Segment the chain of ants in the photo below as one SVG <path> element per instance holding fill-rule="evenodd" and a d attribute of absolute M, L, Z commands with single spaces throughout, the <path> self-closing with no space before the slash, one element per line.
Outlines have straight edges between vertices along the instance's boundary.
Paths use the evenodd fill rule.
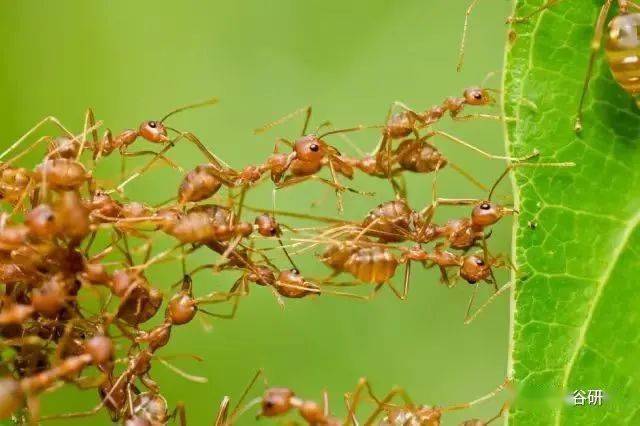
<path fill-rule="evenodd" d="M 416 111 L 398 102 L 391 107 L 384 125 L 331 130 L 307 132 L 312 108 L 301 109 L 256 131 L 263 132 L 301 113 L 305 118 L 301 136 L 294 141 L 280 138 L 264 163 L 235 170 L 216 156 L 192 133 L 170 128 L 165 121 L 179 111 L 216 103 L 215 99 L 176 109 L 159 120 L 145 121 L 137 129 L 97 136 L 100 124 L 88 110 L 83 131 L 75 135 L 53 116 L 45 118 L 0 155 L 0 197 L 9 208 L 0 217 L 0 279 L 5 286 L 0 312 L 0 333 L 4 350 L 0 386 L 0 417 L 34 424 L 49 418 L 81 417 L 106 409 L 114 422 L 130 425 L 166 424 L 173 416 L 186 423 L 183 406 L 171 412 L 149 372 L 155 359 L 190 380 L 203 381 L 176 368 L 155 353 L 170 342 L 172 327 L 190 323 L 198 313 L 225 318 L 234 316 L 240 298 L 248 295 L 252 284 L 269 288 L 278 302 L 324 294 L 363 299 L 372 298 L 381 288 L 388 287 L 400 298 L 407 297 L 412 262 L 439 269 L 442 282 L 452 286 L 459 277 L 475 286 L 465 321 L 471 321 L 484 307 L 470 314 L 478 282 L 491 283 L 495 292 L 485 306 L 509 285 L 499 288 L 492 269 L 509 266 L 508 261 L 491 255 L 487 244 L 491 226 L 515 210 L 490 201 L 497 185 L 514 166 L 561 167 L 572 164 L 528 162 L 537 152 L 519 159 L 492 155 L 471 144 L 433 127 L 448 114 L 457 121 L 475 118 L 501 119 L 487 114 L 463 114 L 466 107 L 492 104 L 490 89 L 472 88 L 425 111 Z M 314 180 L 335 190 L 340 211 L 344 191 L 367 195 L 340 182 L 358 173 L 389 181 L 397 196 L 377 206 L 361 221 L 315 217 L 294 212 L 258 211 L 252 222 L 242 220 L 246 193 L 268 178 L 279 189 Z M 409 207 L 403 182 L 403 173 L 436 174 L 448 165 L 482 188 L 472 176 L 450 162 L 433 143 L 436 136 L 465 146 L 488 158 L 511 161 L 483 200 L 438 198 L 434 178 L 433 201 L 420 211 Z M 443 408 L 417 406 L 399 389 L 378 400 L 365 380 L 347 400 L 349 414 L 345 420 L 334 419 L 321 405 L 298 398 L 289 389 L 271 388 L 262 399 L 262 416 L 275 416 L 296 409 L 308 424 L 354 424 L 361 393 L 365 391 L 378 407 L 365 424 L 384 414 L 387 424 L 399 421 L 438 425 L 441 413 L 472 404 Z M 207 161 L 185 174 L 174 198 L 156 207 L 127 199 L 124 188 L 159 162 L 184 173 L 167 152 L 180 141 L 195 144 Z M 39 412 L 38 396 L 65 383 L 98 390 L 100 403 L 90 411 L 42 417 Z M 143 325 L 159 315 L 165 295 L 145 277 L 149 266 L 175 259 L 181 260 L 184 278 L 174 285 L 181 287 L 168 301 L 162 323 L 146 330 Z M 330 135 L 379 128 L 383 136 L 373 154 L 347 157 L 327 141 Z M 240 271 L 240 276 L 228 291 L 214 291 L 196 298 L 191 278 L 200 271 Z M 294 262 L 292 248 L 300 253 L 322 246 L 321 261 L 333 271 L 329 277 L 316 280 L 305 278 Z M 102 188 L 91 172 L 101 158 L 115 154 L 122 156 L 122 179 L 115 189 Z M 330 222 L 308 233 L 281 225 L 275 214 Z M 437 209 L 444 205 L 466 205 L 471 213 L 439 225 L 432 220 Z M 217 253 L 216 262 L 187 270 L 186 259 L 198 249 Z M 42 144 L 47 146 L 43 160 L 33 169 L 21 168 L 19 160 Z M 152 256 L 154 234 L 160 232 L 174 239 L 177 244 Z M 142 168 L 125 178 L 125 158 L 136 156 L 152 156 Z M 239 402 L 229 417 L 225 400 L 215 424 L 232 424 L 244 409 Z M 98 294 L 101 304 L 96 313 L 82 303 L 81 288 Z M 32 135 L 49 122 L 55 125 L 61 134 L 30 141 Z M 366 296 L 341 290 L 347 285 L 372 284 L 373 291 Z M 292 267 L 280 270 L 267 253 L 280 250 Z M 204 309 L 207 304 L 231 303 L 231 313 L 223 316 Z M 390 282 L 400 264 L 405 266 L 403 289 L 398 291 Z M 141 139 L 161 147 L 160 151 L 130 151 Z M 227 205 L 209 203 L 225 186 L 228 190 Z M 256 248 L 255 241 L 262 239 L 278 242 L 270 248 Z M 283 227 L 293 233 L 289 245 L 282 243 Z M 350 283 L 332 281 L 339 273 L 353 277 Z M 389 403 L 397 394 L 405 400 L 401 407 Z M 99 376 L 82 375 L 89 366 L 94 366 Z M 108 243 L 98 250 L 99 235 Z M 141 241 L 133 251 L 131 240 Z M 125 353 L 124 359 L 115 359 L 116 353 Z M 325 169 L 329 178 L 318 175 Z"/>

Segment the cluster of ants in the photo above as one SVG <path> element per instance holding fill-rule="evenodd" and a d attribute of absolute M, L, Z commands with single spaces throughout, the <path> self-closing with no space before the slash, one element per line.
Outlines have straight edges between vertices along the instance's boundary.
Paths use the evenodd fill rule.
<path fill-rule="evenodd" d="M 159 120 L 144 121 L 137 129 L 114 134 L 107 130 L 101 138 L 91 109 L 86 114 L 82 133 L 73 133 L 54 117 L 45 118 L 0 155 L 0 197 L 5 207 L 0 218 L 0 279 L 4 287 L 0 302 L 0 330 L 2 350 L 0 389 L 0 417 L 33 424 L 52 418 L 81 417 L 106 409 L 113 421 L 129 425 L 160 425 L 175 417 L 186 424 L 182 406 L 171 412 L 150 372 L 154 360 L 160 361 L 189 379 L 202 380 L 182 372 L 157 355 L 157 351 L 169 343 L 173 327 L 190 323 L 198 313 L 224 317 L 204 309 L 207 304 L 232 303 L 234 316 L 239 299 L 248 295 L 252 284 L 269 288 L 281 305 L 284 300 L 323 294 L 368 299 L 387 286 L 400 298 L 407 297 L 411 262 L 439 268 L 443 282 L 452 286 L 458 276 L 474 286 L 488 281 L 498 295 L 499 288 L 492 269 L 509 263 L 490 255 L 487 244 L 491 226 L 515 210 L 490 200 L 498 183 L 515 166 L 567 166 L 571 164 L 528 162 L 537 152 L 519 159 L 492 155 L 433 126 L 448 115 L 456 120 L 499 117 L 486 114 L 463 115 L 465 108 L 492 104 L 490 90 L 470 87 L 462 94 L 424 111 L 416 111 L 400 103 L 393 104 L 383 125 L 332 130 L 307 132 L 312 108 L 298 111 L 257 130 L 261 133 L 300 113 L 306 113 L 302 135 L 293 142 L 281 137 L 264 163 L 235 169 L 217 157 L 192 133 L 170 128 L 165 121 L 179 111 L 215 103 L 215 99 L 179 108 Z M 306 235 L 275 220 L 276 211 L 261 210 L 248 222 L 243 214 L 245 194 L 269 178 L 277 189 L 301 184 L 312 179 L 336 191 L 340 211 L 344 191 L 361 192 L 340 182 L 358 173 L 388 181 L 397 196 L 373 209 L 360 221 L 315 217 L 294 212 L 277 214 L 331 222 Z M 508 160 L 511 164 L 489 191 L 487 199 L 447 199 L 437 197 L 434 184 L 432 203 L 416 211 L 408 205 L 402 177 L 403 173 L 435 173 L 449 165 L 480 187 L 480 183 L 448 160 L 433 142 L 439 137 L 465 146 L 489 158 Z M 126 198 L 125 187 L 160 162 L 182 172 L 167 152 L 180 141 L 193 143 L 207 160 L 185 174 L 173 198 L 156 207 Z M 97 389 L 100 403 L 87 412 L 40 416 L 39 395 L 70 382 L 82 388 Z M 358 396 L 365 388 L 379 407 L 366 424 L 386 412 L 384 424 L 404 423 L 437 425 L 441 414 L 449 410 L 410 405 L 392 408 L 387 398 L 376 399 L 364 381 L 353 396 L 346 423 L 355 422 Z M 288 389 L 270 389 L 262 400 L 262 416 L 275 416 L 296 408 L 308 424 L 343 424 L 314 403 L 297 398 Z M 382 137 L 374 153 L 355 158 L 343 154 L 327 140 L 332 135 L 368 129 L 380 128 Z M 206 271 L 237 271 L 241 275 L 227 291 L 217 290 L 195 297 L 192 278 L 197 272 Z M 292 247 L 304 251 L 321 246 L 320 260 L 334 271 L 329 278 L 314 280 L 303 276 L 293 259 Z M 179 259 L 183 273 L 171 298 L 146 276 L 150 265 Z M 104 156 L 121 155 L 122 177 L 117 186 L 108 189 L 94 177 L 95 166 Z M 443 205 L 467 205 L 469 214 L 438 224 L 433 221 L 436 210 Z M 291 267 L 280 270 L 267 250 L 255 247 L 258 240 L 274 240 L 271 249 L 283 253 Z M 186 259 L 197 250 L 207 251 L 216 261 L 188 270 Z M 372 283 L 374 291 L 367 296 L 339 291 L 335 286 Z M 126 177 L 125 158 L 135 156 L 152 156 L 142 168 Z M 43 158 L 33 169 L 22 166 L 25 155 L 45 145 Z M 390 283 L 399 265 L 406 265 L 402 292 Z M 31 140 L 45 124 L 54 124 L 60 133 Z M 160 233 L 176 243 L 164 251 L 153 250 Z M 130 151 L 142 141 L 161 146 L 160 151 Z M 223 406 L 217 423 L 232 424 L 239 410 L 228 417 Z M 350 283 L 336 283 L 331 280 L 342 272 L 353 277 Z M 211 203 L 224 187 L 228 193 L 226 203 Z M 157 326 L 145 327 L 145 322 L 164 316 Z M 283 244 L 283 229 L 291 232 L 290 244 Z M 472 297 L 465 321 L 470 321 L 479 311 L 470 316 Z"/>

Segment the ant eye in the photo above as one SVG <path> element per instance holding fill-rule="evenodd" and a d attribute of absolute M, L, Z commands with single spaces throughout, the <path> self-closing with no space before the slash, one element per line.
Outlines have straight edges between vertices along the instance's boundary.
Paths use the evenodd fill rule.
<path fill-rule="evenodd" d="M 309 148 L 310 148 L 311 151 L 316 152 L 319 150 L 319 145 L 314 143 L 315 144 L 311 144 Z"/>
<path fill-rule="evenodd" d="M 491 209 L 491 204 L 486 202 L 480 205 L 480 208 L 484 210 L 488 210 Z"/>
<path fill-rule="evenodd" d="M 277 231 L 275 227 L 272 227 L 270 230 L 271 235 L 276 235 L 277 233 Z"/>
<path fill-rule="evenodd" d="M 479 266 L 484 266 L 485 262 L 481 259 L 476 259 L 475 263 Z"/>
<path fill-rule="evenodd" d="M 292 268 L 291 271 L 293 273 L 296 275 L 299 275 L 300 273 L 296 268 Z"/>
<path fill-rule="evenodd" d="M 474 98 L 478 100 L 482 99 L 482 94 L 480 93 L 476 93 L 474 96 Z"/>
<path fill-rule="evenodd" d="M 148 124 L 148 126 L 152 128 L 156 128 L 157 127 L 157 123 L 154 121 L 149 121 Z"/>

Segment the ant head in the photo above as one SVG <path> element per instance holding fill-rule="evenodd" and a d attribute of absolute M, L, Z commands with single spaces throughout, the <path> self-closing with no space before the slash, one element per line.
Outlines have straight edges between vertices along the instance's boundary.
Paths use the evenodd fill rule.
<path fill-rule="evenodd" d="M 171 320 L 172 324 L 181 325 L 188 323 L 193 319 L 197 312 L 197 307 L 193 298 L 188 292 L 182 291 L 173 297 L 169 302 L 167 308 L 166 316 Z"/>
<path fill-rule="evenodd" d="M 463 94 L 466 103 L 470 105 L 477 106 L 481 106 L 488 105 L 493 103 L 493 99 L 490 94 L 489 90 L 478 87 L 472 87 L 465 90 Z"/>
<path fill-rule="evenodd" d="M 57 232 L 58 228 L 55 214 L 52 208 L 47 204 L 41 204 L 30 211 L 25 218 L 25 222 L 29 229 L 30 233 L 40 238 L 47 239 L 54 237 Z"/>
<path fill-rule="evenodd" d="M 483 228 L 494 224 L 507 214 L 513 214 L 515 210 L 510 209 L 487 200 L 488 201 L 483 201 L 475 206 L 472 211 L 471 217 L 472 223 L 474 226 Z"/>
<path fill-rule="evenodd" d="M 138 131 L 139 135 L 145 139 L 151 142 L 158 143 L 162 143 L 168 141 L 167 130 L 164 124 L 160 121 L 146 121 L 141 124 Z"/>
<path fill-rule="evenodd" d="M 107 363 L 112 360 L 114 353 L 113 345 L 111 339 L 103 335 L 97 335 L 88 340 L 85 344 L 85 352 L 91 356 L 93 364 L 98 365 Z"/>
<path fill-rule="evenodd" d="M 323 407 L 322 407 L 317 403 L 313 401 L 304 401 L 299 409 L 301 415 L 308 423 L 313 425 L 318 424 L 322 424 L 326 421 Z"/>
<path fill-rule="evenodd" d="M 281 232 L 279 225 L 275 218 L 267 213 L 263 213 L 256 218 L 255 221 L 259 234 L 265 237 L 279 236 Z"/>
<path fill-rule="evenodd" d="M 481 256 L 475 255 L 464 256 L 462 265 L 460 268 L 460 276 L 470 284 L 474 284 L 479 281 L 486 280 L 491 276 L 491 267 L 493 263 L 492 261 L 486 261 Z"/>
<path fill-rule="evenodd" d="M 294 149 L 297 159 L 306 162 L 319 162 L 327 155 L 327 147 L 326 143 L 319 139 L 314 135 L 307 135 L 297 140 L 294 145 Z"/>
<path fill-rule="evenodd" d="M 261 415 L 268 417 L 278 416 L 287 412 L 292 408 L 291 400 L 294 396 L 294 392 L 287 388 L 268 388 L 264 394 L 261 403 Z"/>

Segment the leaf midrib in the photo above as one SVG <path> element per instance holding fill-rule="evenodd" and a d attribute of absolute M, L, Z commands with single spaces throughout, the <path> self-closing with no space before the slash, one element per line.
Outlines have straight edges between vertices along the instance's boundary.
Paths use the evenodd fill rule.
<path fill-rule="evenodd" d="M 619 237 L 619 243 L 613 248 L 611 261 L 598 280 L 595 294 L 591 301 L 585 320 L 579 330 L 579 333 L 570 358 L 565 368 L 562 382 L 561 389 L 565 389 L 577 358 L 580 351 L 585 344 L 585 338 L 593 317 L 595 311 L 606 287 L 610 280 L 611 275 L 626 247 L 631 236 L 640 222 L 640 209 L 626 223 Z M 563 409 L 563 404 L 556 409 L 556 418 L 555 425 L 560 426 Z"/>

